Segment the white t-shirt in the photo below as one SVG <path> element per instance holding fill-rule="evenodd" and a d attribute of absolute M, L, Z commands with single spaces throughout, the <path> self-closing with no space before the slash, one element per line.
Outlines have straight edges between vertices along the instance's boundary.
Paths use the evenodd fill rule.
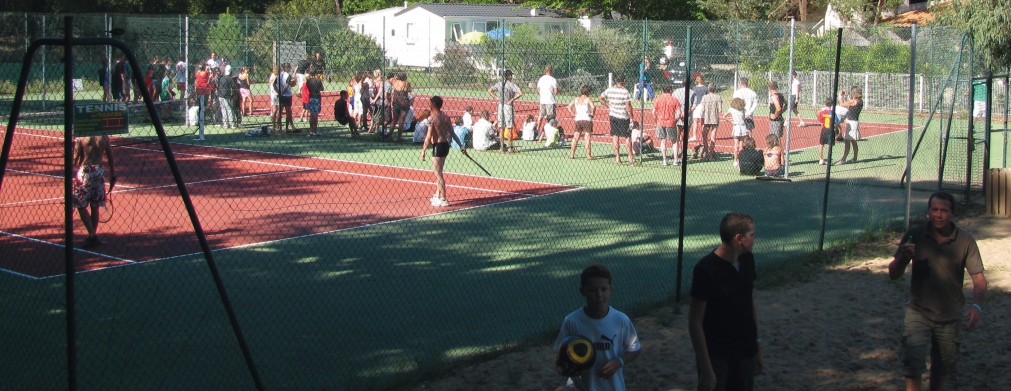
<path fill-rule="evenodd" d="M 757 100 L 758 96 L 756 92 L 751 89 L 747 87 L 742 87 L 734 92 L 733 98 L 741 98 L 745 102 L 744 115 L 747 116 L 752 116 L 758 105 L 758 101 Z"/>
<path fill-rule="evenodd" d="M 187 64 L 183 61 L 179 61 L 175 66 L 176 75 L 176 79 L 177 83 L 185 83 L 187 76 Z"/>
<path fill-rule="evenodd" d="M 591 340 L 596 348 L 596 364 L 587 376 L 578 376 L 570 379 L 575 389 L 591 391 L 606 390 L 625 390 L 623 374 L 623 370 L 619 369 L 610 379 L 603 379 L 598 373 L 603 364 L 628 352 L 638 351 L 642 348 L 635 329 L 627 315 L 613 308 L 609 308 L 608 314 L 600 319 L 593 319 L 586 315 L 582 307 L 566 316 L 553 348 L 557 352 L 564 339 L 570 336 L 582 336 Z"/>
<path fill-rule="evenodd" d="M 423 143 L 427 133 L 428 126 L 429 120 L 426 118 L 416 124 L 415 130 L 413 136 L 413 143 Z"/>
<path fill-rule="evenodd" d="M 523 126 L 521 136 L 523 140 L 527 141 L 531 141 L 535 140 L 536 134 L 535 130 L 536 124 L 535 122 L 526 122 Z"/>
<path fill-rule="evenodd" d="M 745 125 L 745 113 L 742 111 L 730 107 L 729 112 L 731 115 L 733 127 L 732 130 L 732 137 L 742 137 L 750 135 L 750 133 L 747 129 Z"/>
<path fill-rule="evenodd" d="M 220 67 L 219 66 L 219 62 L 215 59 L 209 59 L 205 62 L 208 71 L 212 69 Z"/>
<path fill-rule="evenodd" d="M 791 84 L 791 95 L 799 95 L 800 89 L 800 83 L 801 85 L 799 78 L 793 78 Z"/>
<path fill-rule="evenodd" d="M 465 112 L 462 116 L 463 126 L 473 130 L 473 124 L 474 126 L 473 118 L 471 114 L 467 112 Z"/>
<path fill-rule="evenodd" d="M 475 150 L 487 150 L 496 144 L 497 137 L 497 133 L 494 129 L 493 124 L 484 118 L 480 118 L 473 126 L 472 130 L 473 146 Z"/>
<path fill-rule="evenodd" d="M 557 80 L 550 75 L 545 74 L 538 80 L 537 86 L 540 97 L 539 104 L 556 104 L 555 90 L 557 89 Z"/>

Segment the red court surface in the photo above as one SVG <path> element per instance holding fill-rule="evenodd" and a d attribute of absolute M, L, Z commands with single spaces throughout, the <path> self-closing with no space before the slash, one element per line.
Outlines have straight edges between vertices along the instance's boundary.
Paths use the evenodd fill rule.
<path fill-rule="evenodd" d="M 429 199 L 434 192 L 432 171 L 344 161 L 188 145 L 173 145 L 173 151 L 212 249 L 223 249 L 307 236 L 546 195 L 574 189 L 566 186 L 446 173 L 450 207 L 431 207 Z M 78 272 L 194 254 L 201 252 L 183 203 L 158 144 L 115 147 L 118 182 L 112 194 L 114 214 L 108 223 L 101 224 L 99 234 L 105 244 L 92 250 L 77 249 L 75 259 Z M 58 165 L 41 165 L 31 157 L 19 158 L 16 149 L 11 157 L 0 194 L 0 255 L 0 269 L 35 279 L 64 273 L 62 173 Z M 87 231 L 75 220 L 75 246 L 79 246 Z M 52 151 L 59 150 L 54 137 Z"/>

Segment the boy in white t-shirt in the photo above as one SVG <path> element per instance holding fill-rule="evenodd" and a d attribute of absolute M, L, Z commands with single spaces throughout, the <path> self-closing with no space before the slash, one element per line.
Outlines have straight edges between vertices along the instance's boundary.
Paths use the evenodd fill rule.
<path fill-rule="evenodd" d="M 473 106 L 467 106 L 465 112 L 461 117 L 463 122 L 463 126 L 470 130 L 473 130 L 473 123 L 474 123 L 472 114 L 473 114 Z"/>
<path fill-rule="evenodd" d="M 523 140 L 528 141 L 534 141 L 536 138 L 536 122 L 532 115 L 528 115 L 523 126 L 521 136 Z"/>
<path fill-rule="evenodd" d="M 633 324 L 628 316 L 610 306 L 609 301 L 612 290 L 612 275 L 609 269 L 601 264 L 592 264 L 584 269 L 580 276 L 580 294 L 586 299 L 586 305 L 569 314 L 564 320 L 553 348 L 557 352 L 564 340 L 571 336 L 582 336 L 592 341 L 596 351 L 596 362 L 593 367 L 575 375 L 565 373 L 561 366 L 556 365 L 556 370 L 560 375 L 568 377 L 566 388 L 583 391 L 596 390 L 625 390 L 622 368 L 636 359 L 641 353 L 641 345 Z"/>

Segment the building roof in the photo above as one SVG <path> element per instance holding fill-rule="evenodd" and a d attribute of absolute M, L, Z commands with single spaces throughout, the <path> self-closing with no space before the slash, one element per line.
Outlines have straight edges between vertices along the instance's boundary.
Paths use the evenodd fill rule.
<path fill-rule="evenodd" d="M 914 10 L 908 12 L 902 13 L 890 18 L 883 20 L 883 23 L 887 23 L 895 26 L 904 27 L 908 27 L 915 23 L 921 26 L 929 24 L 934 21 L 935 18 L 929 10 Z"/>
<path fill-rule="evenodd" d="M 396 13 L 397 16 L 417 8 L 424 9 L 440 17 L 455 16 L 500 18 L 532 17 L 533 16 L 539 17 L 562 18 L 568 17 L 560 11 L 540 8 L 536 9 L 536 14 L 532 14 L 531 8 L 508 4 L 464 4 L 442 3 L 418 3 Z"/>

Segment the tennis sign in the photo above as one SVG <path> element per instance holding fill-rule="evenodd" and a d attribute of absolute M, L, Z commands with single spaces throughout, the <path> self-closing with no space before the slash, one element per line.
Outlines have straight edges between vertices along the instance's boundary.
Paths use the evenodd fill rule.
<path fill-rule="evenodd" d="M 87 104 L 75 104 L 75 137 L 85 137 L 99 135 L 124 134 L 128 133 L 128 122 L 129 112 L 126 103 L 122 102 L 107 102 L 109 103 Z"/>

